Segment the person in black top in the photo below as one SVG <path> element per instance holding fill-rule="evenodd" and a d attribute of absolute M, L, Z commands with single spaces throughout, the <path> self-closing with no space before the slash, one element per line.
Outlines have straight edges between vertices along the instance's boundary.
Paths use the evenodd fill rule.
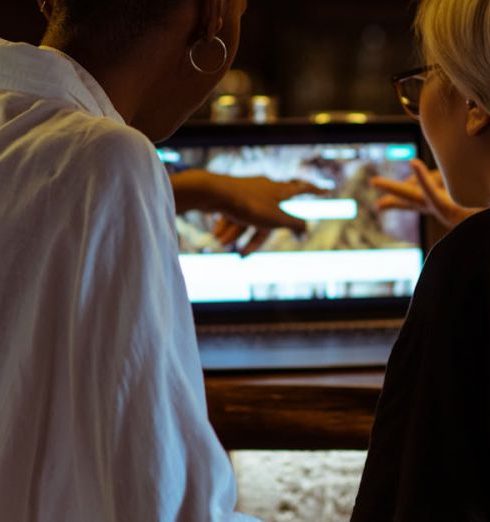
<path fill-rule="evenodd" d="M 424 134 L 432 149 L 452 200 L 446 198 L 424 165 L 417 161 L 413 166 L 427 212 L 447 217 L 450 225 L 468 217 L 434 247 L 427 260 L 416 290 L 404 325 L 390 357 L 383 391 L 379 401 L 366 464 L 351 522 L 481 522 L 490 520 L 490 498 L 488 480 L 490 465 L 490 210 L 480 210 L 490 205 L 490 0 L 421 0 L 416 24 L 422 40 L 427 66 L 398 77 L 396 81 L 400 99 L 408 113 L 420 120 Z"/>
<path fill-rule="evenodd" d="M 366 466 L 352 521 L 392 522 L 465 522 L 490 520 L 490 500 L 487 477 L 490 466 L 490 238 L 490 211 L 486 210 L 466 220 L 433 249 L 427 261 L 405 323 L 391 355 L 382 396 L 379 403 Z"/>

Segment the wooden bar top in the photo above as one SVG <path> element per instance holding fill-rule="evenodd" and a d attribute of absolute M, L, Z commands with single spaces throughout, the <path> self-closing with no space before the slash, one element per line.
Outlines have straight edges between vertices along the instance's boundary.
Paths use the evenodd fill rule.
<path fill-rule="evenodd" d="M 381 369 L 353 369 L 349 370 L 330 370 L 310 372 L 221 374 L 205 374 L 206 389 L 210 419 L 222 443 L 227 450 L 246 449 L 300 449 L 307 450 L 330 449 L 367 449 L 376 403 L 383 383 L 384 373 Z"/>

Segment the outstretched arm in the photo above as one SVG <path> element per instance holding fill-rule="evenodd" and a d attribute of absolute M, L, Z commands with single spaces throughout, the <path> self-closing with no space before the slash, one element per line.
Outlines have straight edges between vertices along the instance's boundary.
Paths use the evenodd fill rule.
<path fill-rule="evenodd" d="M 214 233 L 223 244 L 230 244 L 237 240 L 248 226 L 255 226 L 257 230 L 255 234 L 244 248 L 242 254 L 248 254 L 259 248 L 274 228 L 286 227 L 299 234 L 305 231 L 306 225 L 304 221 L 284 213 L 279 207 L 279 203 L 296 195 L 308 193 L 319 195 L 326 195 L 326 191 L 306 182 L 295 180 L 284 182 L 275 182 L 263 176 L 240 178 L 214 174 L 203 170 L 191 169 L 170 177 L 175 196 L 177 212 L 181 213 L 193 209 L 209 212 L 218 212 L 223 215 L 216 224 Z"/>

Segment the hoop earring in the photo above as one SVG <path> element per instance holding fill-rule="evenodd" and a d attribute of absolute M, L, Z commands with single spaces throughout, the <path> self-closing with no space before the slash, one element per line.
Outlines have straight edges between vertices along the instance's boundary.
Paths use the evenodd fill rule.
<path fill-rule="evenodd" d="M 40 11 L 43 15 L 44 13 L 46 8 L 47 0 L 44 0 L 41 5 L 40 7 Z"/>
<path fill-rule="evenodd" d="M 215 36 L 212 41 L 217 43 L 220 47 L 223 53 L 222 63 L 216 69 L 210 70 L 206 70 L 199 66 L 196 61 L 194 55 L 198 47 L 204 43 L 206 43 L 202 38 L 196 41 L 189 51 L 189 59 L 192 66 L 196 71 L 202 74 L 209 75 L 215 74 L 221 70 L 225 65 L 227 61 L 228 57 L 228 50 L 226 45 L 222 39 L 216 36 Z"/>

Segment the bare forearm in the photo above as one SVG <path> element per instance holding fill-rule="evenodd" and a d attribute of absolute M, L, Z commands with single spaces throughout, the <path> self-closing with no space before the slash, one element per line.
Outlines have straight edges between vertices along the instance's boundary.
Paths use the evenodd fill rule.
<path fill-rule="evenodd" d="M 176 206 L 177 213 L 182 213 L 191 210 L 211 211 L 215 210 L 213 203 L 210 196 L 212 181 L 214 175 L 204 170 L 193 169 L 189 169 L 169 177 L 172 185 Z"/>

